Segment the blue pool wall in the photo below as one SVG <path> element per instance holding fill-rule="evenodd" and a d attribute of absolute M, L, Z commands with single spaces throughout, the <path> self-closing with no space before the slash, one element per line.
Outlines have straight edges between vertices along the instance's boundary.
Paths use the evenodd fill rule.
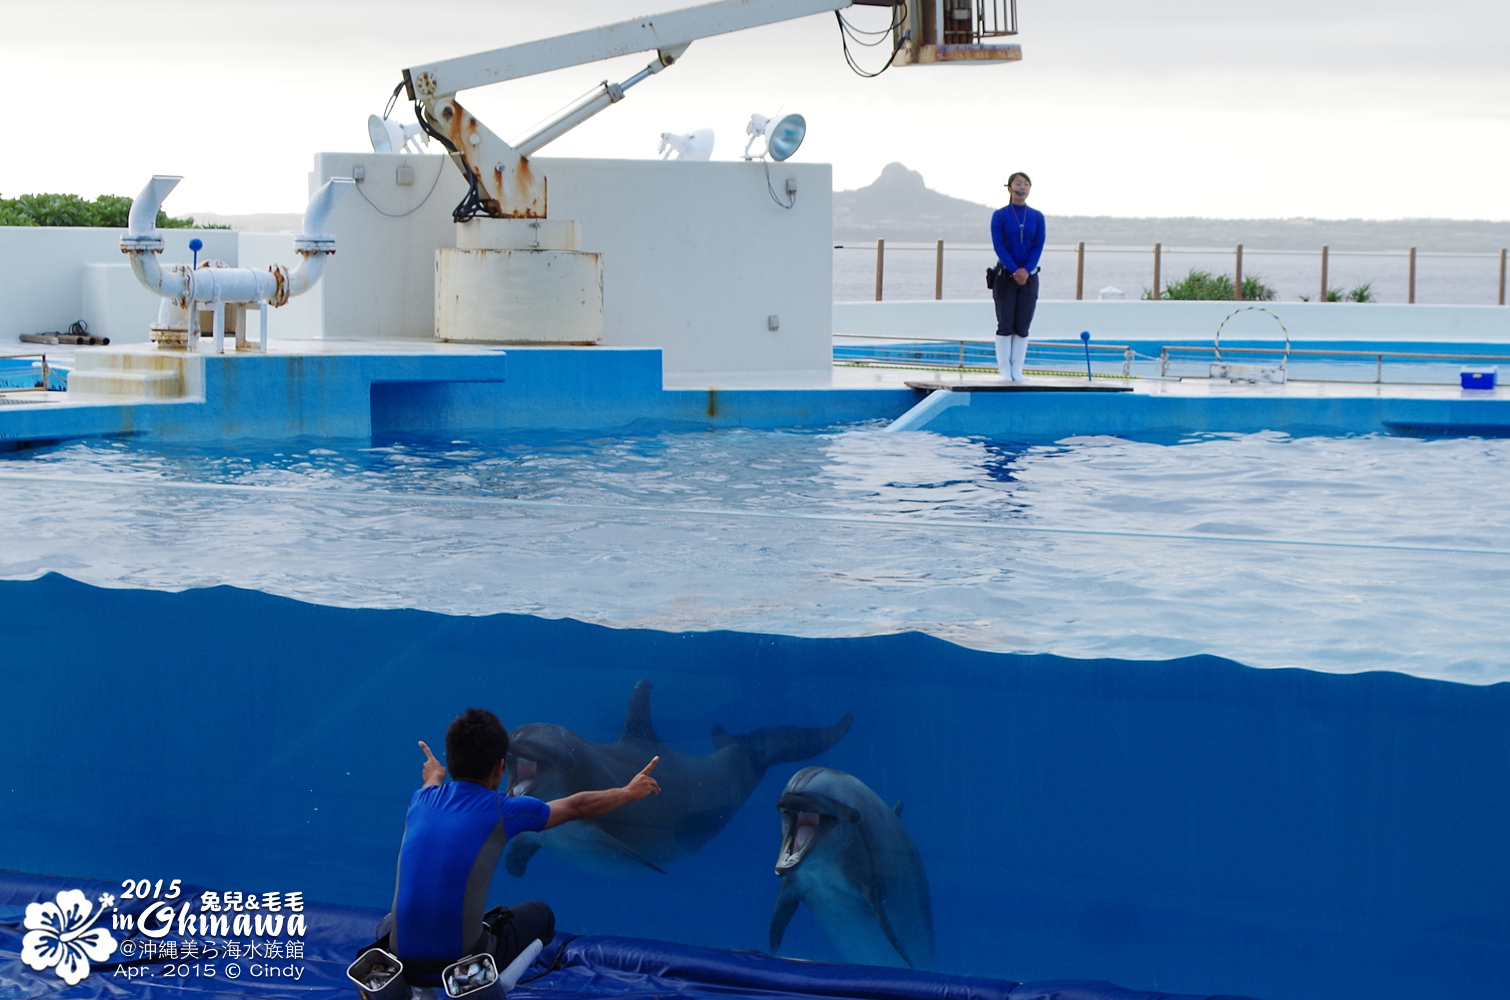
<path fill-rule="evenodd" d="M 811 427 L 863 421 L 889 422 L 904 416 L 924 398 L 912 389 L 880 387 L 746 388 L 663 388 L 660 350 L 627 348 L 509 348 L 458 353 L 349 353 L 194 355 L 185 363 L 202 367 L 203 398 L 155 402 L 0 406 L 0 447 L 104 435 L 133 434 L 176 443 L 312 437 L 358 438 L 532 430 L 594 431 Z M 909 417 L 908 429 L 1027 442 L 1051 441 L 1074 435 L 1166 436 L 1171 433 L 1277 431 L 1295 434 L 1510 434 L 1510 397 L 1484 393 L 1424 399 L 1387 386 L 1367 395 L 1314 398 L 1257 389 L 1211 396 L 1056 392 L 962 394 L 939 414 L 930 408 Z"/>
<path fill-rule="evenodd" d="M 821 640 L 727 632 L 662 633 L 513 615 L 457 617 L 419 611 L 329 608 L 227 587 L 173 593 L 95 588 L 55 575 L 0 583 L 5 697 L 0 712 L 11 751 L 0 766 L 7 821 L 0 830 L 0 868 L 111 880 L 168 878 L 239 891 L 303 891 L 309 899 L 380 908 L 388 903 L 404 807 L 419 778 L 419 738 L 439 747 L 449 718 L 469 704 L 493 707 L 509 725 L 553 721 L 603 743 L 616 740 L 634 682 L 651 680 L 654 725 L 671 746 L 705 754 L 712 726 L 824 725 L 852 712 L 852 731 L 815 762 L 855 773 L 888 802 L 898 800 L 929 875 L 943 971 L 1020 980 L 1105 979 L 1133 988 L 1277 998 L 1502 997 L 1510 988 L 1510 685 L 1468 686 L 1391 674 L 1252 669 L 1217 657 L 1135 661 L 982 653 L 916 634 Z M 492 899 L 548 898 L 566 929 L 734 948 L 763 949 L 776 888 L 777 796 L 799 763 L 774 767 L 719 837 L 665 875 L 603 880 L 540 853 L 522 880 L 498 873 Z M 783 953 L 815 959 L 839 958 L 811 916 L 799 909 Z"/>

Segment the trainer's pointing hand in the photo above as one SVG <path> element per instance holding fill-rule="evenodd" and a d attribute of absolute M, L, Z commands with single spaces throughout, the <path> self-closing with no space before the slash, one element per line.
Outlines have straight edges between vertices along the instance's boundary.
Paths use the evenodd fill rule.
<path fill-rule="evenodd" d="M 631 800 L 639 800 L 651 794 L 659 794 L 661 789 L 657 781 L 650 774 L 660 760 L 659 756 L 655 756 L 625 787 L 631 796 Z"/>
<path fill-rule="evenodd" d="M 426 743 L 422 740 L 417 743 L 427 759 L 422 763 L 422 785 L 427 786 L 438 786 L 444 782 L 446 775 L 446 769 L 435 757 Z"/>

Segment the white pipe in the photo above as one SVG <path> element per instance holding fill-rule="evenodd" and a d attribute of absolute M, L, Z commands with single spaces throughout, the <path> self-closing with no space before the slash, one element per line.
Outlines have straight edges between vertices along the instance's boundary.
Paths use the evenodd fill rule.
<path fill-rule="evenodd" d="M 328 180 L 310 199 L 304 216 L 303 231 L 295 240 L 295 249 L 303 258 L 300 263 L 287 277 L 287 297 L 301 295 L 318 282 L 323 272 L 324 259 L 335 252 L 335 237 L 327 232 L 328 216 L 334 207 L 356 183 L 352 178 L 340 177 Z"/>
<path fill-rule="evenodd" d="M 308 250 L 334 250 L 334 237 L 327 231 L 329 213 L 346 193 L 355 186 L 355 181 L 348 177 L 337 177 L 329 180 L 312 195 L 304 213 L 302 234 L 296 238 L 295 247 L 301 252 Z"/>
<path fill-rule="evenodd" d="M 307 291 L 321 278 L 324 258 L 335 251 L 335 237 L 328 232 L 328 217 L 337 202 L 355 184 L 351 178 L 333 178 L 315 192 L 306 208 L 303 231 L 295 240 L 295 249 L 304 259 L 292 272 L 277 264 L 263 271 L 247 268 L 203 268 L 195 270 L 180 266 L 163 269 L 158 258 L 165 245 L 154 225 L 163 200 L 181 180 L 178 176 L 155 175 L 133 203 L 126 233 L 121 237 L 121 250 L 129 255 L 134 273 L 145 287 L 188 310 L 189 303 L 216 303 L 219 310 L 226 303 L 255 303 L 281 306 L 289 298 Z"/>
<path fill-rule="evenodd" d="M 156 218 L 163 202 L 183 178 L 175 175 L 155 175 L 144 187 L 132 204 L 128 218 L 128 236 L 135 238 L 143 237 L 156 238 Z"/>

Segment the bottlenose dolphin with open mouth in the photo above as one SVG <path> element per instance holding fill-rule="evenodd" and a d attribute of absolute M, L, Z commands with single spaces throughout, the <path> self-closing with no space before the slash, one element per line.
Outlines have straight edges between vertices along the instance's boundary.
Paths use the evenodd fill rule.
<path fill-rule="evenodd" d="M 890 809 L 867 785 L 848 773 L 821 767 L 806 767 L 791 778 L 777 804 L 782 824 L 782 841 L 775 872 L 783 878 L 771 921 L 769 951 L 775 955 L 799 902 L 805 903 L 847 962 L 930 970 L 934 964 L 934 940 L 929 889 L 919 853 L 900 821 L 901 803 Z"/>
<path fill-rule="evenodd" d="M 510 795 L 528 795 L 548 801 L 581 791 L 622 786 L 655 755 L 661 758 L 655 774 L 662 792 L 601 817 L 581 820 L 545 831 L 521 833 L 509 839 L 503 860 L 510 875 L 522 876 L 532 855 L 542 848 L 566 862 L 595 873 L 617 875 L 664 871 L 664 866 L 691 856 L 719 833 L 773 765 L 809 759 L 829 749 L 846 734 L 852 718 L 848 715 L 826 728 L 775 727 L 735 736 L 714 725 L 711 736 L 714 752 L 704 756 L 685 754 L 665 744 L 652 727 L 649 702 L 651 684 L 643 679 L 634 687 L 620 739 L 612 744 L 595 743 L 563 727 L 545 723 L 525 724 L 512 731 L 506 765 L 506 787 Z"/>

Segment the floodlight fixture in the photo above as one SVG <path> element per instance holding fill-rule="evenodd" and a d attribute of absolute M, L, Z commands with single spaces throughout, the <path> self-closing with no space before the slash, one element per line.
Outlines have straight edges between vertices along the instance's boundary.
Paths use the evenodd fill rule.
<path fill-rule="evenodd" d="M 695 130 L 686 134 L 661 133 L 658 151 L 663 159 L 671 158 L 674 152 L 676 159 L 705 161 L 711 159 L 714 143 L 714 131 L 710 128 Z"/>
<path fill-rule="evenodd" d="M 761 154 L 779 162 L 787 159 L 795 153 L 805 137 L 806 123 L 802 115 L 793 113 L 777 120 L 758 114 L 752 114 L 745 133 L 750 136 L 744 154 L 746 160 L 755 158 L 750 151 L 757 138 L 765 139 L 765 149 Z"/>
<path fill-rule="evenodd" d="M 368 125 L 369 137 L 374 151 L 379 153 L 398 152 L 422 153 L 416 139 L 428 146 L 429 137 L 418 123 L 404 124 L 374 114 L 369 116 Z"/>

